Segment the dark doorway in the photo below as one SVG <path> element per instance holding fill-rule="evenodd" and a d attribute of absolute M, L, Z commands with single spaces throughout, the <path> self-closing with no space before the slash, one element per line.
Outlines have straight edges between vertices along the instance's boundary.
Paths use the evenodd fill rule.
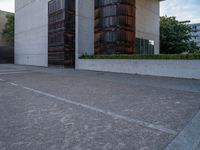
<path fill-rule="evenodd" d="M 48 22 L 49 26 L 48 31 L 48 61 L 49 65 L 57 65 L 61 66 L 62 65 L 65 67 L 74 67 L 75 65 L 75 0 L 50 0 L 48 4 Z"/>
<path fill-rule="evenodd" d="M 8 64 L 6 63 L 13 64 L 14 62 L 14 48 L 12 47 L 0 46 L 0 64 Z"/>

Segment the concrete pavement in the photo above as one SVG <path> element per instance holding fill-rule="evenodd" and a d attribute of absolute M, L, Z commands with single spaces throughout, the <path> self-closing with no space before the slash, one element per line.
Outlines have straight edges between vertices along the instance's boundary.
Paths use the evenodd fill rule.
<path fill-rule="evenodd" d="M 194 80 L 133 75 L 101 72 L 83 71 L 68 69 L 45 68 L 39 67 L 12 65 L 0 65 L 0 150 L 28 150 L 84 150 L 161 150 L 166 148 L 168 150 L 175 140 L 182 143 L 181 136 L 191 136 L 192 141 L 185 139 L 184 143 L 188 145 L 191 144 L 194 149 L 198 150 L 200 141 L 198 129 L 198 124 L 200 121 L 198 114 L 200 109 L 200 80 Z M 194 134 L 187 134 L 187 129 L 192 132 Z"/>

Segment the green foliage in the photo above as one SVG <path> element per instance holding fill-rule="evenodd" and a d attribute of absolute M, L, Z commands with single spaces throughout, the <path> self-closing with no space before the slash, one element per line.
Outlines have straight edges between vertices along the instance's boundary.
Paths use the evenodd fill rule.
<path fill-rule="evenodd" d="M 194 41 L 190 41 L 188 51 L 191 53 L 199 53 L 200 55 L 200 47 L 198 47 L 196 42 Z"/>
<path fill-rule="evenodd" d="M 7 21 L 7 23 L 6 21 L 5 27 L 2 33 L 2 36 L 9 45 L 12 46 L 14 45 L 14 15 L 12 14 L 8 14 L 6 15 Z"/>
<path fill-rule="evenodd" d="M 83 55 L 79 58 L 82 59 L 200 59 L 200 54 L 166 54 L 152 55 L 154 54 L 150 55 L 135 55 L 137 54 L 129 55 L 124 54 L 122 55 L 116 54 L 114 55 Z"/>
<path fill-rule="evenodd" d="M 163 16 L 165 17 L 161 17 L 160 24 L 160 49 L 162 54 L 179 54 L 183 52 L 187 52 L 192 53 L 199 50 L 199 48 L 194 41 L 190 41 L 191 37 L 190 33 L 191 31 L 191 27 L 185 24 L 178 22 L 175 17 L 171 17 Z"/>

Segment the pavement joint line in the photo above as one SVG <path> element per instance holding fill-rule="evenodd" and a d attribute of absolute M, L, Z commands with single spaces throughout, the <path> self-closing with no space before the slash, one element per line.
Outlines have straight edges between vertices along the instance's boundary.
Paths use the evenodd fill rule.
<path fill-rule="evenodd" d="M 3 72 L 17 72 L 21 71 L 19 72 L 24 71 L 33 71 L 31 70 L 18 70 L 14 69 L 16 70 L 11 70 L 7 69 L 5 70 L 1 69 L 0 72 L 0 73 Z"/>
<path fill-rule="evenodd" d="M 183 130 L 171 141 L 165 149 L 166 150 L 200 150 L 198 149 L 197 149 L 200 143 L 200 111 L 199 111 Z"/>
<path fill-rule="evenodd" d="M 6 82 L 9 84 L 13 86 L 18 86 L 18 84 L 11 82 Z"/>
<path fill-rule="evenodd" d="M 156 130 L 163 132 L 168 134 L 177 135 L 177 132 L 171 129 L 169 129 L 159 125 L 156 125 L 139 120 L 132 118 L 127 117 L 122 115 L 117 114 L 113 112 L 108 111 L 91 106 L 77 102 L 71 100 L 53 95 L 49 93 L 44 92 L 31 88 L 24 86 L 21 87 L 27 90 L 38 94 L 49 97 L 62 101 L 66 103 L 67 103 L 88 109 L 106 115 L 113 117 L 113 118 L 123 120 L 132 123 L 137 124 L 141 126 Z"/>
<path fill-rule="evenodd" d="M 15 74 L 23 74 L 27 73 L 38 72 L 36 71 L 23 71 L 19 72 L 15 71 L 17 72 L 10 72 L 0 73 L 0 75 L 4 75 Z"/>

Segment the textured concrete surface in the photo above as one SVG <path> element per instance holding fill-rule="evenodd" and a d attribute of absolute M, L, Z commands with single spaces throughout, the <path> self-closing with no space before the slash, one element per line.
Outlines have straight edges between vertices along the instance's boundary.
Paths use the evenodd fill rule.
<path fill-rule="evenodd" d="M 183 131 L 181 131 L 179 135 L 169 144 L 165 150 L 199 150 L 200 138 L 200 111 L 192 120 L 187 126 L 188 127 L 185 127 Z"/>
<path fill-rule="evenodd" d="M 92 55 L 94 54 L 94 21 L 95 23 L 94 16 L 95 13 L 94 6 L 95 1 L 93 0 L 76 0 L 76 40 L 75 38 L 76 42 L 76 58 L 75 65 L 78 66 L 78 59 L 81 55 L 85 54 Z"/>
<path fill-rule="evenodd" d="M 48 66 L 48 0 L 16 0 L 15 3 L 15 63 L 18 64 L 34 65 L 39 66 Z"/>
<path fill-rule="evenodd" d="M 80 71 L 68 69 L 63 69 L 6 65 L 0 65 L 0 150 L 67 150 L 163 150 L 179 136 L 193 121 L 200 109 L 200 81 L 183 79 L 155 77 L 101 72 L 84 71 Z M 198 149 L 200 138 L 196 138 L 195 144 Z M 197 129 L 192 127 L 193 130 Z"/>
<path fill-rule="evenodd" d="M 159 25 L 160 19 L 160 2 L 157 0 L 136 0 L 136 37 L 139 38 L 144 39 L 153 40 L 155 45 L 155 54 L 159 54 L 160 52 L 160 23 Z"/>
<path fill-rule="evenodd" d="M 79 65 L 75 68 L 80 69 L 86 70 L 103 71 L 113 72 L 124 73 L 134 74 L 149 75 L 157 76 L 172 77 L 181 78 L 196 79 L 200 79 L 200 60 L 162 60 L 150 59 L 152 60 L 144 59 L 138 59 L 140 60 L 134 59 L 79 59 Z"/>

